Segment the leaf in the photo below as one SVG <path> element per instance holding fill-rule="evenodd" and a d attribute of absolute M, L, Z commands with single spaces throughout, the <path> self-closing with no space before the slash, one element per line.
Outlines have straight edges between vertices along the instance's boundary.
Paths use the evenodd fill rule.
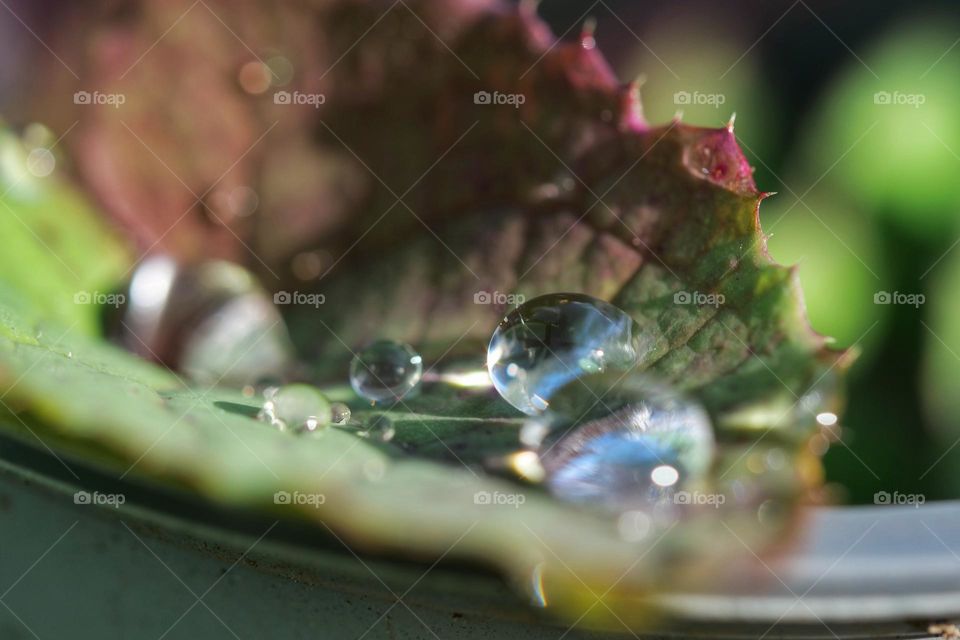
<path fill-rule="evenodd" d="M 0 256 L 0 272 L 6 282 L 34 298 L 48 315 L 91 334 L 98 332 L 98 308 L 94 303 L 98 297 L 108 295 L 128 264 L 126 251 L 119 242 L 104 226 L 102 219 L 81 194 L 65 182 L 59 173 L 39 178 L 28 170 L 30 158 L 26 149 L 8 130 L 0 128 L 0 236 L 5 244 Z"/>
<path fill-rule="evenodd" d="M 284 41 L 300 71 L 283 91 L 324 92 L 323 108 L 286 105 L 226 88 L 235 71 L 234 38 L 155 38 L 175 5 L 142 5 L 142 19 L 97 25 L 107 32 L 129 32 L 132 41 L 157 44 L 144 63 L 153 73 L 118 79 L 90 61 L 102 91 L 129 94 L 131 110 L 93 108 L 78 137 L 92 146 L 73 149 L 86 180 L 116 218 L 129 214 L 129 202 L 140 203 L 147 239 L 160 234 L 174 211 L 194 212 L 197 193 L 255 183 L 262 207 L 252 223 L 221 219 L 212 231 L 193 215 L 165 244 L 186 256 L 257 253 L 248 263 L 279 278 L 295 271 L 289 259 L 305 249 L 321 264 L 319 283 L 327 304 L 289 314 L 303 354 L 319 375 L 342 386 L 351 352 L 373 338 L 397 338 L 416 344 L 431 364 L 455 359 L 477 364 L 503 307 L 475 303 L 477 293 L 583 292 L 614 302 L 638 320 L 651 347 L 641 366 L 702 400 L 718 428 L 721 451 L 713 480 L 719 490 L 749 495 L 743 504 L 699 514 L 664 536 L 628 543 L 611 518 L 557 503 L 538 490 L 475 473 L 477 464 L 516 441 L 517 421 L 502 402 L 460 396 L 433 387 L 389 412 L 404 456 L 335 430 L 316 440 L 292 439 L 250 419 L 251 401 L 235 392 L 186 389 L 167 374 L 72 332 L 56 343 L 30 304 L 9 311 L 0 364 L 9 398 L 38 433 L 56 436 L 64 446 L 94 447 L 157 481 L 180 484 L 219 502 L 300 514 L 362 548 L 434 559 L 449 555 L 491 563 L 565 614 L 607 624 L 610 612 L 634 625 L 648 620 L 643 598 L 651 591 L 701 583 L 723 564 L 768 540 L 771 531 L 757 526 L 756 504 L 768 499 L 786 505 L 819 481 L 819 463 L 806 447 L 820 411 L 836 411 L 837 379 L 850 355 L 832 351 L 807 325 L 795 270 L 773 264 L 757 219 L 762 199 L 732 130 L 644 123 L 636 87 L 621 87 L 589 40 L 559 46 L 526 7 L 448 1 L 402 3 L 337 2 L 320 9 L 252 3 L 237 17 L 249 42 Z M 324 504 L 279 509 L 272 500 L 276 490 L 325 495 Z M 214 32 L 210 17 L 226 5 L 214 1 L 208 11 L 185 12 L 185 33 Z M 522 508 L 476 504 L 482 491 L 523 497 Z M 177 98 L 178 111 L 147 99 L 159 86 Z M 515 96 L 514 104 L 484 103 L 483 94 Z M 786 454 L 787 465 L 764 462 L 771 449 Z M 145 145 L 166 160 L 161 168 L 140 148 Z M 775 537 L 790 520 L 788 511 L 771 528 Z M 721 520 L 738 535 L 716 537 Z M 170 60 L 201 60 L 208 65 L 169 65 Z M 265 11 L 278 12 L 275 20 L 257 20 Z M 197 81 L 212 89 L 194 97 Z M 211 101 L 235 115 L 224 119 Z M 353 404 L 360 420 L 371 412 Z"/>
<path fill-rule="evenodd" d="M 361 549 L 432 558 L 449 550 L 450 556 L 482 561 L 498 567 L 518 585 L 528 585 L 536 575 L 538 593 L 530 595 L 564 604 L 564 614 L 580 616 L 595 602 L 588 585 L 618 585 L 601 600 L 638 624 L 645 619 L 636 599 L 654 587 L 663 588 L 678 568 L 671 556 L 682 552 L 689 567 L 717 558 L 718 545 L 694 546 L 711 514 L 685 524 L 685 534 L 663 538 L 656 554 L 637 555 L 652 547 L 653 540 L 629 544 L 618 535 L 615 522 L 556 502 L 537 490 L 478 474 L 463 466 L 387 454 L 356 436 L 333 429 L 318 438 L 295 438 L 248 417 L 257 407 L 242 393 L 219 389 L 205 391 L 183 387 L 175 376 L 101 342 L 70 331 L 55 343 L 12 291 L 0 290 L 3 338 L 0 342 L 0 386 L 4 391 L 4 407 L 20 407 L 23 412 L 0 415 L 0 426 L 31 440 L 40 439 L 62 452 L 80 451 L 109 465 L 123 478 L 129 473 L 183 487 L 223 504 L 273 510 L 276 514 L 302 517 L 335 531 Z M 464 418 L 396 413 L 398 431 L 409 435 L 412 423 L 442 432 Z M 276 505 L 274 493 L 325 496 L 321 504 Z M 512 497 L 521 504 L 483 505 L 476 496 L 497 493 Z M 485 429 L 510 428 L 508 419 L 484 424 Z M 600 624 L 610 622 L 606 614 L 595 612 L 591 619 Z M 726 553 L 744 552 L 731 537 Z M 741 532 L 748 540 L 756 535 L 755 525 Z"/>

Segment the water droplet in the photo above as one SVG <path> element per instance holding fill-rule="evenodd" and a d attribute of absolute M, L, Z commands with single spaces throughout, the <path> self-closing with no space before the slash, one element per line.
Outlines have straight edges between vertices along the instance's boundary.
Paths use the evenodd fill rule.
<path fill-rule="evenodd" d="M 346 404 L 339 402 L 331 403 L 330 410 L 330 420 L 332 425 L 337 426 L 343 426 L 347 424 L 351 417 L 351 409 Z"/>
<path fill-rule="evenodd" d="M 28 153 L 27 160 L 27 168 L 30 173 L 36 177 L 47 177 L 54 171 L 56 164 L 55 156 L 46 148 L 35 148 Z"/>
<path fill-rule="evenodd" d="M 268 388 L 264 394 L 265 400 L 258 418 L 271 424 L 281 431 L 292 430 L 305 433 L 322 431 L 330 423 L 331 413 L 331 405 L 325 396 L 314 387 L 304 384 L 291 384 L 276 388 Z"/>
<path fill-rule="evenodd" d="M 622 377 L 619 373 L 590 376 L 572 381 L 552 396 L 550 412 L 527 421 L 520 438 L 526 443 L 535 442 L 546 474 L 545 484 L 553 494 L 568 501 L 601 505 L 618 510 L 629 508 L 673 510 L 677 491 L 704 480 L 711 464 L 715 448 L 712 428 L 706 412 L 698 403 L 637 373 Z"/>
<path fill-rule="evenodd" d="M 538 297 L 525 303 L 507 315 L 495 330 L 488 347 L 487 364 L 491 379 L 502 398 L 526 414 L 537 415 L 549 407 L 548 397 L 575 378 L 606 371 L 626 371 L 634 366 L 644 351 L 638 326 L 627 313 L 606 302 L 583 294 L 558 293 Z"/>
<path fill-rule="evenodd" d="M 386 416 L 377 414 L 365 421 L 363 429 L 356 434 L 362 437 L 382 442 L 389 442 L 395 436 L 395 429 L 391 420 Z"/>
<path fill-rule="evenodd" d="M 238 76 L 238 81 L 242 89 L 246 92 L 253 95 L 258 95 L 263 93 L 271 86 L 271 69 L 265 64 L 259 61 L 251 61 L 244 64 L 240 69 Z"/>
<path fill-rule="evenodd" d="M 242 388 L 266 376 L 283 377 L 293 364 L 293 351 L 285 325 L 276 306 L 251 273 L 239 266 L 225 261 L 211 261 L 181 267 L 170 256 L 154 255 L 144 260 L 136 269 L 124 293 L 125 302 L 112 318 L 111 331 L 127 348 L 142 356 L 179 369 L 198 382 Z"/>
<path fill-rule="evenodd" d="M 408 345 L 388 340 L 380 340 L 371 344 L 354 356 L 350 366 L 350 383 L 355 392 L 362 397 L 372 402 L 394 401 L 400 399 L 410 392 L 420 381 L 422 374 L 422 357 Z"/>
<path fill-rule="evenodd" d="M 281 55 L 277 55 L 270 58 L 266 61 L 272 76 L 272 84 L 281 86 L 289 83 L 292 79 L 294 75 L 294 68 L 289 59 Z"/>

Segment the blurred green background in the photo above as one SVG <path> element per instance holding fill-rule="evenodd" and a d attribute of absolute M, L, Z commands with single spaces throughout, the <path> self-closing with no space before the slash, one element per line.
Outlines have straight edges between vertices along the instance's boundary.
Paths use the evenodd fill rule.
<path fill-rule="evenodd" d="M 798 264 L 812 326 L 842 346 L 856 346 L 862 353 L 852 371 L 841 442 L 826 455 L 827 474 L 839 500 L 872 504 L 875 491 L 920 492 L 930 499 L 960 497 L 960 322 L 960 214 L 960 16 L 951 2 L 694 2 L 675 3 L 542 3 L 540 11 L 558 33 L 575 33 L 586 15 L 597 18 L 596 40 L 623 81 L 640 76 L 646 119 L 661 123 L 682 110 L 684 122 L 718 127 L 736 113 L 736 135 L 754 169 L 758 188 L 778 193 L 761 205 L 761 220 L 771 256 L 783 264 Z"/>

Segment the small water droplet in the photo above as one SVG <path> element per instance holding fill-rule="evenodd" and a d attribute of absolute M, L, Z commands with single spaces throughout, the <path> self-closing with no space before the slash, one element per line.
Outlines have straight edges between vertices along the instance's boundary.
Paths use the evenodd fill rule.
<path fill-rule="evenodd" d="M 495 330 L 488 347 L 487 364 L 491 379 L 502 398 L 526 414 L 536 415 L 547 409 L 550 396 L 573 379 L 605 371 L 626 371 L 637 363 L 639 355 L 645 352 L 638 326 L 628 314 L 608 303 L 586 295 L 561 293 L 541 296 L 527 302 L 508 314 Z"/>
<path fill-rule="evenodd" d="M 527 422 L 521 435 L 523 442 L 539 441 L 537 447 L 546 475 L 545 484 L 554 495 L 568 501 L 601 505 L 618 510 L 626 508 L 656 509 L 673 512 L 676 492 L 705 478 L 713 458 L 715 448 L 712 427 L 705 411 L 698 403 L 635 372 L 624 377 L 620 373 L 591 376 L 570 382 L 550 398 L 550 411 Z"/>
<path fill-rule="evenodd" d="M 351 409 L 346 404 L 339 402 L 333 402 L 330 407 L 330 420 L 332 425 L 337 426 L 343 426 L 347 424 L 351 417 Z"/>
<path fill-rule="evenodd" d="M 395 401 L 401 399 L 417 386 L 422 376 L 422 357 L 408 345 L 388 340 L 380 340 L 371 344 L 354 356 L 350 366 L 350 383 L 355 392 L 362 397 L 372 402 Z"/>
<path fill-rule="evenodd" d="M 356 434 L 362 437 L 382 442 L 388 442 L 393 439 L 395 433 L 395 429 L 392 422 L 387 416 L 381 415 L 374 415 L 365 421 L 363 429 Z"/>
<path fill-rule="evenodd" d="M 272 84 L 281 86 L 287 84 L 292 80 L 295 71 L 293 65 L 289 59 L 281 55 L 277 55 L 267 59 L 266 64 L 271 72 L 272 80 Z"/>
<path fill-rule="evenodd" d="M 258 95 L 264 93 L 271 85 L 271 70 L 267 65 L 256 60 L 245 63 L 240 69 L 238 73 L 238 81 L 242 89 L 249 94 L 254 95 Z"/>
<path fill-rule="evenodd" d="M 307 433 L 321 431 L 330 424 L 331 406 L 326 397 L 314 387 L 304 384 L 291 384 L 276 388 L 267 388 L 264 393 L 265 399 L 258 417 L 261 420 L 269 423 L 279 430 L 284 431 L 292 430 Z"/>
<path fill-rule="evenodd" d="M 47 148 L 36 148 L 30 151 L 27 157 L 27 169 L 34 177 L 48 177 L 54 170 L 56 165 L 56 161 L 54 156 Z"/>

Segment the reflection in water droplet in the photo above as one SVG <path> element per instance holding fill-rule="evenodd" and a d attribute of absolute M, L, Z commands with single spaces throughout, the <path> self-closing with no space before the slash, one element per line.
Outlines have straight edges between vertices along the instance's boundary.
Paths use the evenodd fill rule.
<path fill-rule="evenodd" d="M 539 452 L 546 475 L 546 485 L 552 493 L 565 500 L 600 505 L 619 510 L 631 507 L 672 509 L 676 491 L 704 479 L 712 460 L 715 447 L 711 424 L 705 411 L 694 401 L 637 374 L 619 375 L 608 374 L 573 380 L 551 398 L 551 409 L 546 415 L 529 420 L 520 437 L 526 442 L 539 441 Z"/>
<path fill-rule="evenodd" d="M 362 397 L 372 402 L 395 401 L 402 398 L 417 386 L 422 377 L 422 358 L 408 345 L 388 340 L 380 340 L 373 343 L 354 356 L 350 366 L 350 383 L 355 392 Z"/>
<path fill-rule="evenodd" d="M 625 371 L 634 366 L 643 350 L 639 328 L 629 315 L 610 304 L 587 295 L 562 293 L 541 296 L 527 302 L 508 314 L 495 330 L 488 347 L 487 364 L 493 384 L 504 399 L 523 412 L 532 415 L 541 413 L 548 408 L 547 399 L 570 381 L 582 376 L 607 371 Z"/>
<path fill-rule="evenodd" d="M 269 423 L 281 431 L 293 430 L 297 432 L 309 433 L 321 431 L 329 425 L 331 414 L 331 405 L 325 396 L 314 387 L 304 384 L 292 384 L 276 388 L 268 388 L 264 393 L 264 402 L 258 418 Z"/>

